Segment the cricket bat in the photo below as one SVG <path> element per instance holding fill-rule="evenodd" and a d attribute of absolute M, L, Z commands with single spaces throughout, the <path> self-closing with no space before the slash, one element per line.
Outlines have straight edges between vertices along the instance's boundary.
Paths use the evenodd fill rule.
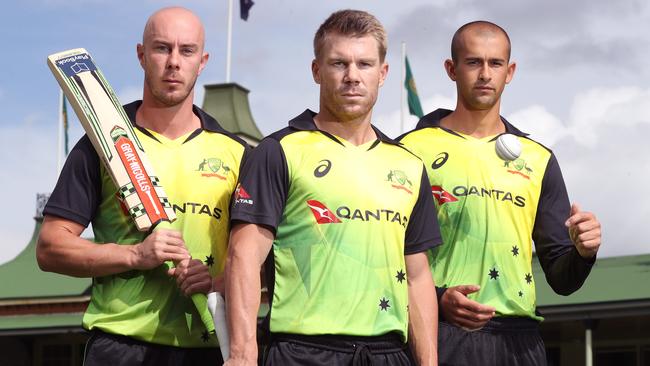
<path fill-rule="evenodd" d="M 86 50 L 80 48 L 53 54 L 48 57 L 48 65 L 77 115 L 85 131 L 117 187 L 120 198 L 140 231 L 147 231 L 162 221 L 175 221 L 175 214 L 158 178 L 155 174 L 146 156 L 141 143 L 133 130 L 133 126 L 111 87 Z"/>
<path fill-rule="evenodd" d="M 132 124 L 113 90 L 87 51 L 83 47 L 48 55 L 48 65 L 77 115 L 85 131 L 118 189 L 119 196 L 140 231 L 149 231 L 161 222 L 174 222 L 176 216 L 158 177 L 154 173 Z M 207 297 L 203 294 L 193 294 L 192 299 L 207 330 L 212 333 L 215 329 L 211 313 L 207 307 Z"/>

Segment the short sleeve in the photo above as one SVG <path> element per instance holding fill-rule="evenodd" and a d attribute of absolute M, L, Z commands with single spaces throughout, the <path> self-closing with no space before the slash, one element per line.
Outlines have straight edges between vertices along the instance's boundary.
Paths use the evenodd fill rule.
<path fill-rule="evenodd" d="M 420 187 L 418 197 L 407 226 L 406 232 L 404 253 L 407 255 L 424 251 L 440 245 L 442 242 L 437 216 L 437 212 L 431 191 L 426 170 L 423 165 Z"/>
<path fill-rule="evenodd" d="M 287 163 L 280 142 L 270 137 L 265 139 L 247 155 L 241 169 L 239 183 L 234 195 L 231 213 L 231 223 L 243 222 L 266 226 L 275 231 L 279 225 L 286 202 L 289 183 Z"/>
<path fill-rule="evenodd" d="M 84 135 L 71 151 L 62 170 L 56 185 L 43 211 L 44 215 L 57 216 L 77 223 L 86 227 L 92 220 L 101 200 L 101 187 L 100 164 L 99 158 L 88 137 Z"/>

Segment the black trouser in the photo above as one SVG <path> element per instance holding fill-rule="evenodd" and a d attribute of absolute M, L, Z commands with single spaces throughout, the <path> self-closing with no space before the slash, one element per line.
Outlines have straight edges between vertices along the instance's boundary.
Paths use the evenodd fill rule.
<path fill-rule="evenodd" d="M 439 322 L 438 353 L 440 366 L 480 365 L 489 366 L 547 366 L 544 344 L 539 333 L 538 321 L 526 318 L 493 318 L 480 330 L 469 332 L 443 321 Z"/>
<path fill-rule="evenodd" d="M 398 334 L 391 334 L 375 337 L 360 337 L 327 335 L 323 336 L 311 336 L 291 334 L 273 334 L 265 358 L 264 365 L 271 366 L 291 366 L 295 365 L 332 366 L 364 365 L 385 366 L 414 365 L 407 347 L 402 341 Z"/>
<path fill-rule="evenodd" d="M 200 365 L 220 365 L 224 363 L 219 348 L 183 348 L 160 345 L 139 341 L 129 337 L 111 334 L 96 330 L 93 330 L 86 346 L 84 358 L 84 366 L 97 366 L 104 365 L 108 366 L 155 365 L 183 366 Z"/>

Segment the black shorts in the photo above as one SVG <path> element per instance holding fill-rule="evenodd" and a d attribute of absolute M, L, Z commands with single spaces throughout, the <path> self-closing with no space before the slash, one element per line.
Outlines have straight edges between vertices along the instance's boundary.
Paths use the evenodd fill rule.
<path fill-rule="evenodd" d="M 86 346 L 84 357 L 84 366 L 98 366 L 102 365 L 111 366 L 154 365 L 167 366 L 216 365 L 224 364 L 219 348 L 184 348 L 160 345 L 144 342 L 125 336 L 109 334 L 98 330 L 93 330 Z"/>
<path fill-rule="evenodd" d="M 544 344 L 540 334 L 538 322 L 532 319 L 524 318 L 493 318 L 482 329 L 475 331 L 467 331 L 443 321 L 439 322 L 438 339 L 439 366 L 481 365 L 488 366 L 547 366 Z"/>
<path fill-rule="evenodd" d="M 291 366 L 295 365 L 328 366 L 352 366 L 361 365 L 388 366 L 415 365 L 410 355 L 407 345 L 403 343 L 399 334 L 391 334 L 375 337 L 360 337 L 327 335 L 321 336 L 311 336 L 291 334 L 273 334 L 265 356 L 264 365 L 269 366 Z"/>

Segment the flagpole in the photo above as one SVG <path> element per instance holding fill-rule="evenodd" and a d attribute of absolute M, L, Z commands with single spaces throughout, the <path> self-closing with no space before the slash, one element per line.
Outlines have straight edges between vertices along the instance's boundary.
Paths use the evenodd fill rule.
<path fill-rule="evenodd" d="M 228 0 L 228 8 L 227 31 L 227 35 L 226 70 L 226 83 L 230 83 L 231 67 L 231 58 L 232 36 L 232 16 L 233 0 Z"/>
<path fill-rule="evenodd" d="M 406 46 L 405 42 L 401 42 L 401 70 L 400 77 L 401 75 L 400 84 L 400 129 L 399 134 L 404 133 L 404 121 L 405 115 L 404 111 L 405 101 L 405 78 L 406 68 L 405 64 L 406 52 Z"/>
<path fill-rule="evenodd" d="M 57 153 L 57 176 L 61 172 L 63 163 L 63 122 L 64 124 L 63 117 L 63 111 L 64 95 L 62 90 L 60 90 L 60 96 L 58 106 L 59 104 L 58 113 L 58 130 Z"/>

